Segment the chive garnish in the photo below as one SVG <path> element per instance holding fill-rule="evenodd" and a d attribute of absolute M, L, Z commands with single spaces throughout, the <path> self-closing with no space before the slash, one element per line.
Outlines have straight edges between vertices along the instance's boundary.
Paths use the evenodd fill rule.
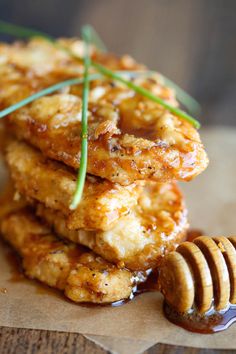
<path fill-rule="evenodd" d="M 95 68 L 101 73 L 105 76 L 121 82 L 128 87 L 147 98 L 157 103 L 174 114 L 183 119 L 191 123 L 195 128 L 200 129 L 200 123 L 194 118 L 182 110 L 174 107 L 170 105 L 159 97 L 156 96 L 149 91 L 140 86 L 136 85 L 130 81 L 125 79 L 121 75 L 117 74 L 100 64 L 91 60 L 90 65 Z M 16 26 L 2 21 L 0 21 L 0 32 L 6 33 L 17 36 L 17 35 L 28 38 L 34 36 L 40 36 L 54 44 L 55 46 L 64 51 L 77 60 L 82 61 L 82 59 L 68 48 L 67 48 L 56 42 L 56 40 L 52 37 L 47 35 L 42 32 L 31 30 L 20 26 Z"/>
<path fill-rule="evenodd" d="M 18 37 L 19 38 L 23 38 L 42 37 L 50 41 L 50 42 L 54 42 L 54 38 L 45 33 L 40 31 L 34 30 L 13 24 L 0 20 L 0 32 L 3 33 Z"/>
<path fill-rule="evenodd" d="M 177 108 L 170 105 L 159 97 L 153 94 L 153 93 L 142 87 L 134 84 L 133 82 L 125 79 L 120 75 L 105 67 L 98 63 L 94 62 L 93 61 L 93 66 L 101 73 L 108 77 L 118 81 L 124 84 L 128 87 L 135 91 L 136 93 L 140 94 L 149 99 L 159 104 L 163 107 L 168 110 L 172 113 L 184 119 L 189 122 L 195 127 L 198 129 L 200 128 L 200 123 L 195 119 L 182 110 Z"/>
<path fill-rule="evenodd" d="M 195 99 L 175 83 L 162 74 L 159 73 L 163 80 L 166 85 L 174 89 L 176 93 L 176 96 L 180 103 L 182 103 L 188 110 L 194 114 L 198 115 L 201 111 L 201 107 L 197 100 Z M 108 51 L 108 50 L 105 44 L 94 28 L 90 25 L 86 25 L 85 27 L 87 27 L 90 32 L 91 42 L 101 51 L 105 53 Z M 138 72 L 142 75 L 145 75 L 145 73 L 148 77 L 151 73 L 151 75 L 156 73 L 153 71 L 146 71 L 144 72 Z"/>
<path fill-rule="evenodd" d="M 201 106 L 197 101 L 196 99 L 195 99 L 171 80 L 166 77 L 162 74 L 160 74 L 160 75 L 164 81 L 165 84 L 175 90 L 177 99 L 191 112 L 194 114 L 199 115 L 201 112 Z"/>
<path fill-rule="evenodd" d="M 70 208 L 72 210 L 76 209 L 79 204 L 81 200 L 85 183 L 86 177 L 87 166 L 88 152 L 88 108 L 89 86 L 89 70 L 91 61 L 89 51 L 89 45 L 91 40 L 90 37 L 90 31 L 86 28 L 82 28 L 82 38 L 85 44 L 84 65 L 84 73 L 83 77 L 84 81 L 83 83 L 82 104 L 82 117 L 81 146 L 81 153 L 80 164 L 76 186 L 76 189 Z"/>
<path fill-rule="evenodd" d="M 179 102 L 183 104 L 188 110 L 188 111 L 198 115 L 201 113 L 201 106 L 196 99 L 195 99 L 180 87 L 175 83 L 171 80 L 162 74 L 158 73 L 158 74 L 162 79 L 165 85 L 175 90 L 176 96 Z M 145 76 L 150 77 L 153 75 L 157 74 L 157 72 L 150 70 L 146 71 L 138 71 L 139 74 Z"/>
<path fill-rule="evenodd" d="M 10 114 L 35 100 L 40 98 L 46 95 L 48 95 L 65 87 L 84 83 L 84 78 L 75 78 L 73 79 L 67 80 L 56 84 L 42 90 L 36 93 L 31 95 L 24 99 L 12 105 L 1 111 L 0 112 L 0 119 Z M 88 80 L 91 81 L 103 78 L 101 74 L 92 74 L 88 76 Z"/>
<path fill-rule="evenodd" d="M 82 27 L 82 32 L 83 30 L 87 31 L 88 34 L 89 32 L 90 39 L 92 44 L 93 44 L 101 51 L 105 53 L 106 51 L 107 53 L 107 49 L 105 44 L 94 28 L 90 25 L 86 25 Z"/>
<path fill-rule="evenodd" d="M 84 83 L 84 78 L 82 77 L 80 78 L 74 78 L 60 82 L 41 90 L 14 104 L 0 111 L 0 119 L 12 113 L 30 103 L 40 98 L 53 93 L 64 88 L 64 87 L 82 84 Z M 116 73 L 120 75 L 128 75 L 131 77 L 135 77 L 140 76 L 141 72 L 123 71 L 118 71 L 114 73 Z M 89 75 L 88 78 L 89 81 L 100 80 L 98 79 L 102 80 L 104 77 L 103 75 L 98 73 L 94 73 Z M 148 76 L 148 72 L 144 72 L 145 76 Z M 151 71 L 149 75 L 153 75 L 151 73 Z"/>

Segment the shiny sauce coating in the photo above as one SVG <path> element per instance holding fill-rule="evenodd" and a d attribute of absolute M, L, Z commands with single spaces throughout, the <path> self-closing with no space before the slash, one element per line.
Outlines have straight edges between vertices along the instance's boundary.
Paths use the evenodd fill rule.
<path fill-rule="evenodd" d="M 164 302 L 163 306 L 163 310 L 166 318 L 171 322 L 189 331 L 197 333 L 206 334 L 211 334 L 225 330 L 231 326 L 236 320 L 236 306 L 234 305 L 230 306 L 225 312 L 218 312 L 213 310 L 205 314 L 199 314 L 199 312 L 194 310 L 189 313 L 184 313 L 182 314 L 176 311 L 165 302 Z"/>

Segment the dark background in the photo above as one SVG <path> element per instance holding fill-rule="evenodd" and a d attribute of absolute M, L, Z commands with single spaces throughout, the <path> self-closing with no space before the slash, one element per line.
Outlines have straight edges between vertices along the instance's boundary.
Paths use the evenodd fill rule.
<path fill-rule="evenodd" d="M 0 0 L 0 15 L 1 19 L 42 30 L 56 36 L 70 36 L 79 34 L 81 25 L 88 23 L 92 24 L 104 40 L 110 50 L 119 54 L 128 53 L 152 68 L 161 72 L 187 90 L 202 104 L 203 110 L 201 119 L 204 124 L 219 124 L 236 125 L 236 0 Z"/>

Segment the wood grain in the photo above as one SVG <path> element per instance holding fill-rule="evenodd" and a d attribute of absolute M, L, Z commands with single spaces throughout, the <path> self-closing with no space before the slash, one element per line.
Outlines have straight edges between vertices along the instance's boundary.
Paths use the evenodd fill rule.
<path fill-rule="evenodd" d="M 108 354 L 110 352 L 103 349 L 79 334 L 46 331 L 40 330 L 33 330 L 12 328 L 0 327 L 0 353 L 3 354 Z M 223 353 L 232 354 L 236 354 L 236 350 L 211 350 L 180 347 L 162 344 L 157 344 L 142 354 L 225 354 Z M 129 354 L 129 350 L 127 347 L 127 354 Z"/>
<path fill-rule="evenodd" d="M 236 352 L 235 350 L 224 350 L 208 349 L 188 348 L 180 346 L 175 346 L 169 345 L 159 344 L 154 346 L 144 353 L 147 354 L 235 354 Z"/>
<path fill-rule="evenodd" d="M 81 354 L 103 354 L 107 352 L 79 334 L 55 332 L 39 330 L 34 330 L 0 327 L 0 353 L 3 354 Z"/>

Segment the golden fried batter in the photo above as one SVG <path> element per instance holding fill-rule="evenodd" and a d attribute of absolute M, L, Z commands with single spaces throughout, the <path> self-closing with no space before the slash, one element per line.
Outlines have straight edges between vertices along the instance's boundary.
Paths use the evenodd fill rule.
<path fill-rule="evenodd" d="M 137 94 L 120 84 L 105 78 L 92 83 L 89 100 L 88 120 L 89 122 L 88 173 L 125 185 L 129 184 L 136 180 L 149 179 L 157 181 L 178 180 L 190 180 L 204 170 L 208 163 L 207 157 L 197 131 L 189 123 L 165 110 L 159 105 Z M 81 86 L 68 88 L 57 94 L 42 98 L 10 115 L 8 121 L 9 127 L 14 134 L 41 149 L 44 154 L 77 169 L 80 163 L 81 129 Z M 33 40 L 28 44 L 0 45 L 0 57 L 2 64 L 0 71 L 0 107 L 5 107 L 40 89 L 63 79 L 81 76 L 83 69 L 82 65 L 52 45 L 42 40 Z M 173 91 L 164 86 L 158 74 L 150 78 L 136 78 L 134 81 L 173 105 L 177 105 Z M 116 58 L 108 54 L 99 54 L 94 51 L 91 58 L 115 70 L 127 70 L 134 71 L 141 68 L 129 57 Z M 71 41 L 63 41 L 73 50 L 81 52 L 81 42 Z"/>
<path fill-rule="evenodd" d="M 135 183 L 128 186 L 121 186 L 100 178 L 91 176 L 87 176 L 87 180 L 85 186 L 82 200 L 76 210 L 72 211 L 68 208 L 71 202 L 76 188 L 76 174 L 67 167 L 60 163 L 47 159 L 38 151 L 24 143 L 16 141 L 11 141 L 7 143 L 6 152 L 6 159 L 10 172 L 12 178 L 18 191 L 26 197 L 35 199 L 43 203 L 47 206 L 55 210 L 59 210 L 64 214 L 68 228 L 73 229 L 83 228 L 89 230 L 110 230 L 120 217 L 129 213 L 132 206 L 136 205 L 141 186 Z"/>
<path fill-rule="evenodd" d="M 70 299 L 76 302 L 108 303 L 129 297 L 132 291 L 132 286 L 134 286 L 134 274 L 124 269 L 119 269 L 115 266 L 107 262 L 82 246 L 75 245 L 71 243 L 66 243 L 57 239 L 51 232 L 36 219 L 30 211 L 26 209 L 22 209 L 21 211 L 13 212 L 4 217 L 0 224 L 3 238 L 12 245 L 22 258 L 25 274 L 30 278 L 36 279 L 50 286 L 64 291 L 65 295 Z"/>
<path fill-rule="evenodd" d="M 126 267 L 132 270 L 142 270 L 157 267 L 161 258 L 165 253 L 174 249 L 185 237 L 185 233 L 188 226 L 185 207 L 182 195 L 175 183 L 167 184 L 159 184 L 155 182 L 148 182 L 138 200 L 138 205 L 133 208 L 129 214 L 119 219 L 119 220 L 111 230 L 103 232 L 91 232 L 83 230 L 71 231 L 66 227 L 65 219 L 60 212 L 56 212 L 48 208 L 41 204 L 37 206 L 37 214 L 51 226 L 53 227 L 57 234 L 73 241 L 87 246 L 104 258 L 123 267 Z"/>

